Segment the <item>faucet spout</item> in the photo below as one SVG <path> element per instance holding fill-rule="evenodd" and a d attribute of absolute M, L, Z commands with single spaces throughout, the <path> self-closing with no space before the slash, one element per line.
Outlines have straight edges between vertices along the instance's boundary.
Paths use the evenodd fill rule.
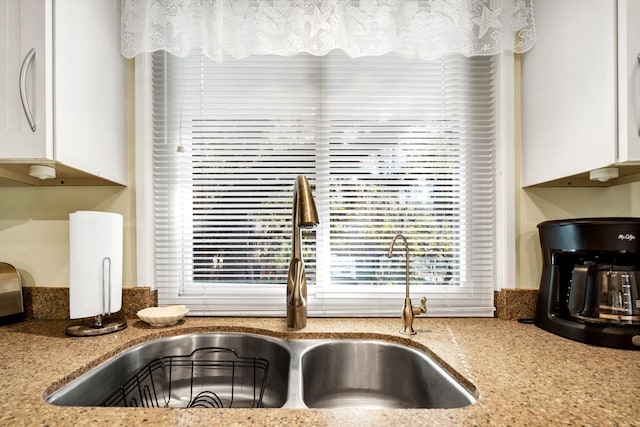
<path fill-rule="evenodd" d="M 409 289 L 410 279 L 410 272 L 409 267 L 410 263 L 409 246 L 406 238 L 401 234 L 396 234 L 393 239 L 388 250 L 387 257 L 391 258 L 396 241 L 399 237 L 403 241 L 405 248 L 405 297 L 402 312 L 403 327 L 399 332 L 406 335 L 412 335 L 416 333 L 412 326 L 413 322 L 415 316 L 426 312 L 426 297 L 421 297 L 421 305 L 417 307 L 412 306 Z"/>
<path fill-rule="evenodd" d="M 318 214 L 308 180 L 305 176 L 301 175 L 296 178 L 296 182 L 294 187 L 292 217 L 293 226 L 292 243 L 292 254 L 288 272 L 286 304 L 287 308 L 287 328 L 295 330 L 306 327 L 307 309 L 307 289 L 301 245 L 302 244 L 301 229 L 314 227 L 319 223 Z"/>

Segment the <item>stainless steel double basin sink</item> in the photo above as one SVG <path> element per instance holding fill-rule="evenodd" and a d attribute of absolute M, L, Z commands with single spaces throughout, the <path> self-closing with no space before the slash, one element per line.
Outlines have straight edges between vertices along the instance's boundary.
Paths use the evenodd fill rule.
<path fill-rule="evenodd" d="M 49 404 L 64 406 L 208 407 L 323 408 L 457 408 L 475 403 L 475 395 L 455 379 L 426 353 L 414 348 L 380 340 L 340 339 L 283 339 L 252 334 L 226 332 L 222 333 L 199 333 L 156 339 L 128 349 L 44 398 Z"/>

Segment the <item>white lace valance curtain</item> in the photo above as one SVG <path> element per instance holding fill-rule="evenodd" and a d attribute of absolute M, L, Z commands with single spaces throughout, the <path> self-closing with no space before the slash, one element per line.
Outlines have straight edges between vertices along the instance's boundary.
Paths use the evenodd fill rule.
<path fill-rule="evenodd" d="M 523 52 L 531 48 L 536 40 L 532 0 L 122 0 L 122 54 L 129 58 L 139 53 L 165 50 L 177 56 L 186 56 L 193 48 L 200 48 L 208 56 L 220 60 L 224 52 L 238 59 L 252 55 L 271 54 L 289 56 L 304 52 L 322 56 L 333 49 L 340 49 L 350 56 L 380 55 L 391 52 L 424 59 L 434 59 L 446 53 L 458 53 L 469 56 L 494 54 L 506 49 Z"/>

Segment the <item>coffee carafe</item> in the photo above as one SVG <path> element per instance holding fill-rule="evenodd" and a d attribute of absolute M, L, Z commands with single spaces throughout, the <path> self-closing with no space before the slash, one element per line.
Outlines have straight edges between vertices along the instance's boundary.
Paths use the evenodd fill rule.
<path fill-rule="evenodd" d="M 588 322 L 610 324 L 640 324 L 640 294 L 638 286 L 640 282 L 640 270 L 636 270 L 635 267 L 610 265 L 589 262 L 574 266 L 569 293 L 568 309 L 570 316 Z"/>
<path fill-rule="evenodd" d="M 590 344 L 619 348 L 640 350 L 640 218 L 588 218 L 548 221 L 538 225 L 543 256 L 543 268 L 534 322 L 539 327 L 565 337 Z"/>

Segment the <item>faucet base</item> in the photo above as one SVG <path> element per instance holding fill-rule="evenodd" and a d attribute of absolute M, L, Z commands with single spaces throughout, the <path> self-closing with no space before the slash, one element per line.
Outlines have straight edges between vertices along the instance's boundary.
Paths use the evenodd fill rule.
<path fill-rule="evenodd" d="M 412 326 L 414 318 L 414 309 L 411 302 L 410 298 L 405 298 L 402 313 L 403 327 L 398 331 L 405 335 L 412 335 L 416 334 L 416 333 Z"/>
<path fill-rule="evenodd" d="M 306 327 L 307 313 L 307 306 L 301 306 L 297 307 L 287 306 L 287 328 L 294 330 L 302 329 Z"/>

